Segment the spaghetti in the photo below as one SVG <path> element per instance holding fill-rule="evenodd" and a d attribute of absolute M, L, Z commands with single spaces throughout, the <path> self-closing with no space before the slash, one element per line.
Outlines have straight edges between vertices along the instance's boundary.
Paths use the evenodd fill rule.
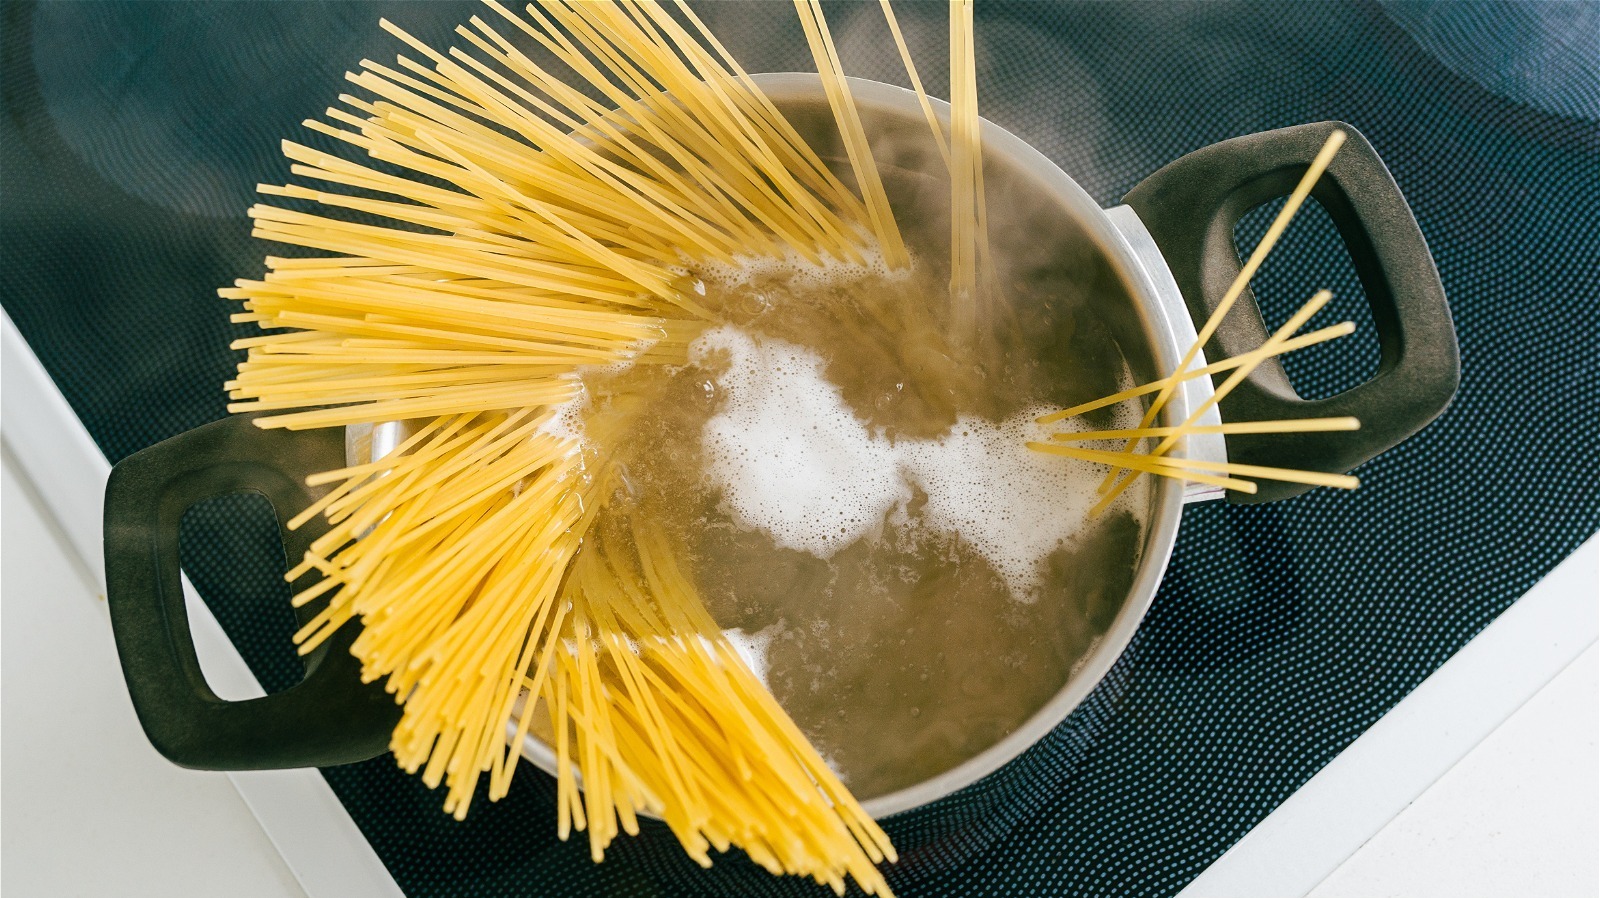
<path fill-rule="evenodd" d="M 1103 492 L 1090 513 L 1096 515 L 1111 505 L 1132 483 L 1135 476 L 1146 473 L 1254 494 L 1257 484 L 1238 478 L 1247 477 L 1345 489 L 1358 488 L 1359 480 L 1354 476 L 1174 457 L 1165 455 L 1189 434 L 1249 434 L 1329 432 L 1358 430 L 1361 422 L 1352 417 L 1246 421 L 1209 425 L 1197 424 L 1204 413 L 1218 404 L 1265 360 L 1291 350 L 1349 334 L 1355 329 L 1350 321 L 1297 337 L 1291 335 L 1326 305 L 1332 294 L 1325 290 L 1319 292 L 1255 350 L 1187 372 L 1182 365 L 1172 376 L 1037 418 L 1035 424 L 1055 423 L 1089 410 L 1107 407 L 1148 394 L 1168 395 L 1183 381 L 1207 374 L 1231 372 L 1207 399 L 1175 427 L 1153 427 L 1149 409 L 1136 427 L 1093 431 L 1060 432 L 1051 435 L 1052 443 L 1027 442 L 1032 451 L 1069 458 L 1106 467 L 1111 490 Z M 1123 449 L 1112 451 L 1061 444 L 1125 439 Z M 1132 451 L 1141 441 L 1159 437 L 1159 442 L 1145 454 Z M 1119 471 L 1129 475 L 1115 481 Z"/>
<path fill-rule="evenodd" d="M 583 391 L 578 371 L 610 365 L 681 365 L 690 342 L 719 316 L 692 275 L 697 264 L 735 265 L 750 254 L 861 264 L 876 252 L 890 269 L 911 264 L 819 3 L 795 0 L 849 161 L 851 188 L 817 156 L 686 4 L 601 2 L 532 4 L 520 12 L 487 0 L 489 12 L 456 29 L 463 44 L 441 53 L 387 20 L 381 25 L 409 49 L 389 64 L 364 59 L 339 104 L 305 125 L 337 152 L 285 141 L 295 184 L 260 186 L 264 200 L 250 210 L 255 237 L 308 251 L 305 257 L 268 256 L 265 274 L 219 291 L 266 333 L 234 342 L 248 354 L 227 386 L 231 412 L 258 413 L 257 425 L 295 429 L 409 421 L 410 436 L 383 457 L 309 478 L 332 489 L 289 523 L 296 528 L 320 514 L 330 526 L 287 577 L 321 576 L 293 602 L 324 604 L 294 638 L 305 653 L 354 620 L 362 629 L 352 648 L 367 682 L 381 681 L 405 708 L 390 745 L 399 764 L 445 792 L 444 810 L 462 819 L 481 790 L 492 800 L 508 793 L 522 739 L 544 718 L 557 756 L 559 833 L 585 830 L 596 861 L 618 832 L 637 832 L 640 813 L 659 815 L 699 864 L 735 845 L 771 872 L 806 875 L 842 894 L 849 878 L 869 893 L 889 893 L 877 863 L 896 859 L 893 847 L 717 629 L 668 539 L 631 515 L 609 462 L 564 432 L 558 414 Z M 948 146 L 905 53 L 959 201 L 951 264 L 966 327 L 972 327 L 978 265 L 987 263 L 970 0 L 951 5 L 952 75 L 958 98 Z M 886 1 L 882 8 L 903 51 L 905 45 Z M 588 427 L 627 428 L 627 415 Z M 538 45 L 539 62 L 511 38 Z"/>
<path fill-rule="evenodd" d="M 1352 418 L 1241 422 L 1210 427 L 1197 424 L 1202 415 L 1222 400 L 1268 358 L 1351 333 L 1355 325 L 1346 322 L 1297 337 L 1293 334 L 1331 299 L 1329 291 L 1319 291 L 1257 350 L 1195 369 L 1189 367 L 1222 322 L 1345 141 L 1344 131 L 1332 131 L 1262 238 L 1243 265 L 1171 375 L 1151 383 L 1036 418 L 1036 423 L 1048 424 L 1155 392 L 1136 427 L 1110 431 L 1054 434 L 1051 439 L 1062 442 L 1125 438 L 1120 451 L 1100 451 L 1031 441 L 1027 446 L 1036 451 L 1103 465 L 1108 469 L 1099 487 L 1100 497 L 1090 514 L 1104 512 L 1141 474 L 1148 473 L 1254 493 L 1255 485 L 1232 475 L 1354 490 L 1360 482 L 1353 476 L 1178 458 L 1165 456 L 1188 434 L 1325 432 L 1357 429 L 1360 423 Z M 1209 397 L 1176 427 L 1151 427 L 1179 385 L 1191 378 L 1230 371 Z M 1143 439 L 1162 438 L 1147 454 L 1133 451 Z M 1202 472 L 1229 475 L 1220 478 Z"/>

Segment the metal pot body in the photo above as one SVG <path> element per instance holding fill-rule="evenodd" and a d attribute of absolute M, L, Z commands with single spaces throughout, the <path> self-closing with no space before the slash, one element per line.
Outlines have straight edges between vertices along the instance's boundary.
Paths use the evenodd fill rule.
<path fill-rule="evenodd" d="M 1289 450 L 1294 467 L 1344 472 L 1411 435 L 1445 408 L 1459 375 L 1454 336 L 1436 272 L 1408 208 L 1371 147 L 1347 125 L 1322 123 L 1235 139 L 1198 151 L 1153 174 L 1129 195 L 1127 204 L 1104 210 L 1068 175 L 1023 141 L 987 120 L 981 124 L 986 173 L 1056 221 L 1061 248 L 1091 255 L 1111 273 L 1121 295 L 1106 296 L 1136 378 L 1145 380 L 1172 372 L 1240 264 L 1232 242 L 1233 224 L 1250 208 L 1287 192 L 1331 129 L 1344 128 L 1352 138 L 1314 195 L 1330 211 L 1357 265 L 1383 344 L 1383 360 L 1373 380 L 1345 394 L 1317 402 L 1300 401 L 1275 363 L 1264 365 L 1204 422 L 1355 413 L 1365 424 L 1359 435 L 1324 435 L 1312 446 L 1251 443 L 1214 436 L 1189 436 L 1175 451 L 1190 458 L 1272 464 Z M 221 702 L 204 686 L 184 622 L 177 566 L 177 519 L 196 500 L 243 488 L 269 492 L 282 522 L 311 500 L 295 491 L 307 473 L 335 466 L 340 454 L 358 464 L 398 443 L 401 424 L 341 433 L 262 431 L 236 417 L 189 432 L 123 460 L 108 483 L 106 516 L 108 596 L 129 691 L 151 741 L 176 764 L 209 769 L 247 769 L 348 763 L 381 753 L 398 714 L 391 697 L 358 681 L 344 634 L 335 659 L 316 652 L 300 687 L 250 702 Z M 1109 627 L 1059 690 L 1016 729 L 984 751 L 912 786 L 864 799 L 865 809 L 879 818 L 933 802 L 993 772 L 1051 731 L 1089 695 L 1128 645 L 1154 599 L 1174 547 L 1184 502 L 1218 497 L 1217 491 L 1154 477 L 1134 581 Z M 851 78 L 851 88 L 869 135 L 894 149 L 896 134 L 928 133 L 916 96 L 898 87 Z M 815 74 L 756 75 L 761 87 L 809 139 L 836 140 L 821 83 Z M 1258 346 L 1266 332 L 1248 291 L 1213 344 L 1232 355 Z M 1214 395 L 1211 380 L 1191 379 L 1173 394 L 1160 423 L 1177 425 Z M 528 736 L 522 753 L 537 766 L 554 773 L 555 757 L 547 744 Z M 1265 498 L 1283 498 L 1304 488 L 1264 488 Z M 991 223 L 1011 212 L 991 202 Z M 933 101 L 948 126 L 948 105 Z"/>

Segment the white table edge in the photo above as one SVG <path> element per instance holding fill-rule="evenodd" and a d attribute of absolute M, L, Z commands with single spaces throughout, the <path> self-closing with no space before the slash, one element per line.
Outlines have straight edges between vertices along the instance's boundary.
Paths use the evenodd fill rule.
<path fill-rule="evenodd" d="M 1592 536 L 1542 580 L 1464 646 L 1180 892 L 1178 898 L 1241 898 L 1307 895 L 1503 723 L 1595 643 L 1600 624 L 1600 536 Z"/>
<path fill-rule="evenodd" d="M 0 380 L 4 389 L 4 426 L 0 437 L 40 496 L 83 567 L 95 581 L 95 589 L 103 594 L 102 503 L 110 466 L 8 316 L 0 312 Z M 317 769 L 235 772 L 226 774 L 309 898 L 403 898 L 403 893 Z M 185 579 L 184 585 L 192 634 L 209 683 L 219 694 L 235 699 L 266 694 L 220 627 Z"/>

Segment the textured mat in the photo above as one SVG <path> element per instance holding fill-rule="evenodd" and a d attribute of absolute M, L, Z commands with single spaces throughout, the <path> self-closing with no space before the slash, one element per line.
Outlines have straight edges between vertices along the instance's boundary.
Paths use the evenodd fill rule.
<path fill-rule="evenodd" d="M 1014 764 L 956 796 L 886 823 L 904 858 L 888 875 L 900 895 L 1173 895 L 1600 526 L 1600 341 L 1600 8 L 1593 4 L 978 3 L 984 114 L 1032 143 L 1108 205 L 1163 163 L 1211 141 L 1331 117 L 1354 123 L 1388 162 L 1434 252 L 1458 325 L 1465 378 L 1453 408 L 1419 436 L 1364 468 L 1358 493 L 1320 491 L 1277 505 L 1190 507 L 1170 572 L 1144 627 L 1110 676 L 1071 718 Z M 375 25 L 384 14 L 433 41 L 477 10 L 469 4 L 5 3 L 0 31 L 0 300 L 110 459 L 224 415 L 221 383 L 236 360 L 219 285 L 261 269 L 244 214 L 254 184 L 287 175 L 276 143 L 334 99 L 344 69 L 396 51 Z M 816 886 L 772 878 L 736 856 L 698 870 L 658 825 L 615 843 L 603 865 L 590 864 L 584 844 L 556 841 L 551 780 L 528 768 L 506 801 L 478 804 L 464 825 L 438 812 L 440 797 L 381 759 L 325 774 L 408 895 L 809 895 Z M 292 683 L 283 615 L 261 610 L 279 597 L 250 555 L 270 534 L 243 502 L 222 502 L 190 513 L 183 558 L 223 624 L 269 689 Z M 1316 286 L 1337 289 L 1344 315 L 1361 308 L 1352 270 L 1323 217 L 1301 220 L 1256 281 L 1269 318 L 1280 319 Z M 707 4 L 711 24 L 752 71 L 810 69 L 803 41 L 786 3 Z M 829 8 L 847 71 L 903 82 L 874 3 Z M 1327 395 L 1361 380 L 1375 366 L 1375 344 L 1352 338 L 1292 356 L 1286 367 L 1305 395 Z M 930 89 L 945 96 L 943 6 L 903 2 L 898 8 Z M 1245 242 L 1265 228 L 1264 211 L 1240 225 Z"/>

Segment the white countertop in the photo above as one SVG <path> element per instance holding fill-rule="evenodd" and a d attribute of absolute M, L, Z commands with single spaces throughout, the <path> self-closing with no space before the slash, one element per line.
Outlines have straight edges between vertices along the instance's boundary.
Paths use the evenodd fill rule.
<path fill-rule="evenodd" d="M 1503 896 L 1592 896 L 1600 892 L 1600 767 L 1597 763 L 1597 731 L 1600 727 L 1600 651 L 1594 644 L 1315 888 L 1308 898 L 1487 898 Z"/>
<path fill-rule="evenodd" d="M 0 832 L 0 888 L 11 896 L 122 896 L 227 895 L 236 898 L 280 898 L 305 894 L 225 774 L 184 770 L 171 765 L 149 745 L 135 717 L 122 681 L 105 602 L 89 575 L 75 561 L 6 452 L 0 489 L 0 600 L 3 604 L 3 627 L 0 631 L 0 698 L 3 702 L 3 765 L 4 825 Z"/>

